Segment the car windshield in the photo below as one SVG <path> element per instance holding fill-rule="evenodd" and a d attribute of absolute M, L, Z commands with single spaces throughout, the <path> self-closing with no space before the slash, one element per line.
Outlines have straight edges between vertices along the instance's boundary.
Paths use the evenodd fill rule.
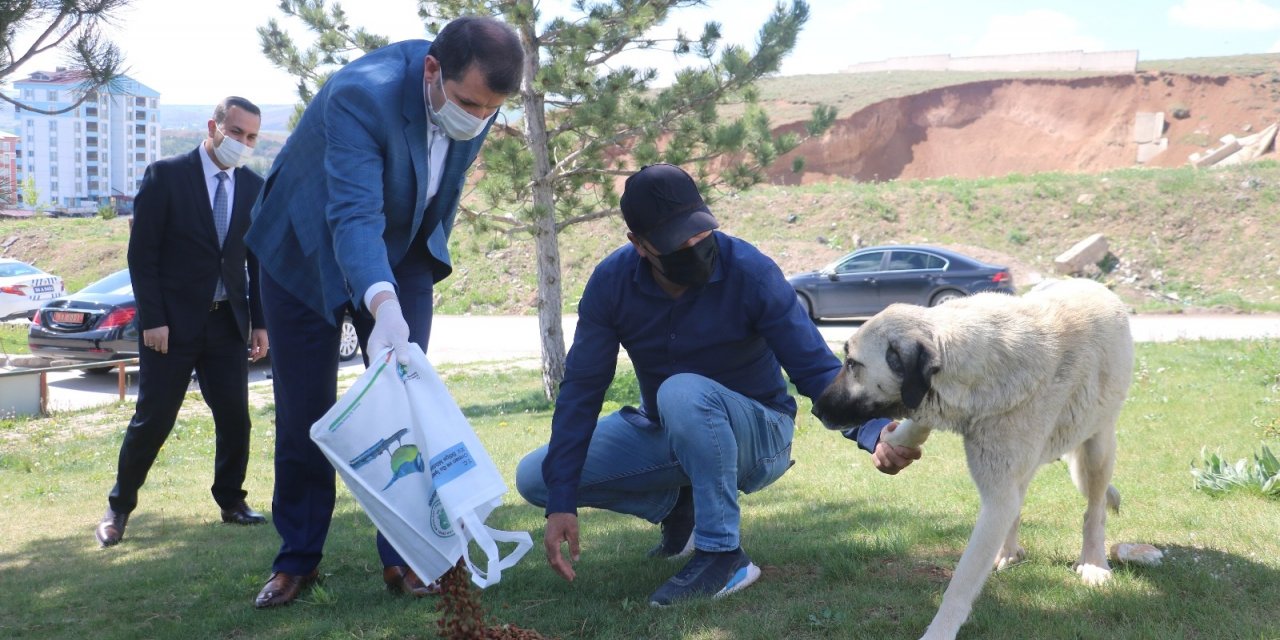
<path fill-rule="evenodd" d="M 132 288 L 128 270 L 122 270 L 106 277 L 84 288 L 81 292 L 86 293 L 113 294 L 132 294 Z"/>
<path fill-rule="evenodd" d="M 11 277 L 38 274 L 43 272 L 29 265 L 19 262 L 5 262 L 0 264 L 0 277 Z"/>

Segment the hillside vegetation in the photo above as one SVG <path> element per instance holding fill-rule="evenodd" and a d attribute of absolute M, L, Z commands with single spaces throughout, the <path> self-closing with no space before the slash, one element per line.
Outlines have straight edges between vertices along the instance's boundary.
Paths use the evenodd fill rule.
<path fill-rule="evenodd" d="M 1093 275 L 1112 285 L 1136 311 L 1218 310 L 1235 312 L 1280 311 L 1280 164 L 1270 160 L 1250 166 L 1211 170 L 1177 169 L 1126 169 L 1092 176 L 1051 173 L 971 180 L 945 179 L 875 183 L 838 182 L 796 187 L 763 187 L 711 204 L 725 231 L 752 241 L 790 273 L 818 268 L 857 246 L 892 242 L 925 243 L 952 247 L 1014 268 L 1015 283 L 1024 288 L 1053 272 L 1053 258 L 1094 232 L 1105 233 L 1115 258 Z M 437 288 L 438 313 L 532 314 L 536 300 L 534 247 L 530 240 L 458 227 L 452 242 L 456 273 Z M 125 265 L 128 219 L 0 220 L 0 254 L 29 261 L 65 278 L 71 291 Z M 625 227 L 616 217 L 573 227 L 561 236 L 567 311 L 572 312 L 593 266 L 605 255 L 625 242 Z"/>
<path fill-rule="evenodd" d="M 1051 272 L 1054 258 L 1091 233 L 1105 233 L 1114 256 L 1092 275 L 1111 284 L 1138 311 L 1214 310 L 1231 311 L 1279 311 L 1280 303 L 1280 166 L 1273 160 L 1242 167 L 1205 170 L 1182 168 L 1119 169 L 1097 174 L 1042 173 L 971 179 L 945 178 L 864 183 L 841 179 L 800 186 L 763 186 L 711 204 L 725 231 L 756 243 L 788 273 L 816 269 L 858 246 L 891 242 L 938 244 L 1013 267 L 1016 284 L 1025 287 Z M 532 240 L 458 226 L 452 241 L 456 273 L 437 288 L 439 313 L 531 314 L 536 303 L 535 262 Z M 0 255 L 25 259 L 65 278 L 70 291 L 124 266 L 129 220 L 0 220 Z M 1076 78 L 1086 74 L 996 74 L 895 71 L 882 74 L 839 74 L 778 77 L 762 83 L 760 94 L 775 124 L 806 117 L 814 103 L 833 104 L 844 116 L 876 102 L 954 84 L 1015 77 Z M 613 218 L 571 227 L 561 235 L 566 311 L 573 311 L 592 266 L 626 240 L 622 220 Z M 1142 62 L 1141 71 L 1263 78 L 1269 90 L 1280 80 L 1280 54 Z M 186 149 L 195 145 L 198 136 L 170 140 Z"/>

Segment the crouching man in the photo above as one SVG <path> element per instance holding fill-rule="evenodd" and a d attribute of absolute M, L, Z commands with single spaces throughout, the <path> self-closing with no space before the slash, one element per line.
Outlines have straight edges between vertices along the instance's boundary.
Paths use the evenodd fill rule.
<path fill-rule="evenodd" d="M 693 555 L 686 565 L 648 598 L 653 606 L 666 606 L 685 599 L 723 596 L 751 585 L 761 573 L 741 546 L 738 492 L 752 493 L 776 481 L 789 468 L 797 402 L 789 394 L 782 368 L 803 395 L 816 400 L 842 367 L 800 305 L 777 265 L 750 244 L 720 232 L 693 179 L 677 166 L 661 164 L 645 167 L 627 179 L 620 203 L 631 243 L 613 252 L 594 270 L 579 305 L 579 319 L 554 414 L 550 443 L 526 456 L 517 467 L 516 487 L 525 499 L 546 509 L 545 549 L 550 567 L 567 580 L 575 579 L 573 564 L 579 557 L 578 507 L 594 507 L 637 516 L 661 526 L 661 541 L 648 555 L 669 559 Z M 919 450 L 896 448 L 877 440 L 887 420 L 874 421 L 845 434 L 873 453 L 877 469 L 894 474 L 920 455 Z M 604 396 L 615 374 L 619 345 L 627 350 L 640 385 L 640 404 L 600 417 Z"/>

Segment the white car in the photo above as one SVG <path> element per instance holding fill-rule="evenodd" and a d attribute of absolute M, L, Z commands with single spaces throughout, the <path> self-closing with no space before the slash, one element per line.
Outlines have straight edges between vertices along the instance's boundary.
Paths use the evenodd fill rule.
<path fill-rule="evenodd" d="M 65 292 L 63 281 L 61 277 L 49 274 L 28 264 L 8 258 L 0 258 L 0 321 L 20 317 L 30 318 L 45 302 L 62 296 Z"/>

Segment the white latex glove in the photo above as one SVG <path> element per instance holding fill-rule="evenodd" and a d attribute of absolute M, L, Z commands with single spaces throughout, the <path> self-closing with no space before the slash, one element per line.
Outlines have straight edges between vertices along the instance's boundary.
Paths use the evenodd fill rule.
<path fill-rule="evenodd" d="M 403 316 L 401 306 L 395 298 L 382 302 L 374 311 L 375 322 L 368 339 L 369 354 L 378 354 L 387 349 L 395 350 L 397 362 L 408 365 L 409 357 L 407 350 L 409 346 L 409 328 Z"/>

